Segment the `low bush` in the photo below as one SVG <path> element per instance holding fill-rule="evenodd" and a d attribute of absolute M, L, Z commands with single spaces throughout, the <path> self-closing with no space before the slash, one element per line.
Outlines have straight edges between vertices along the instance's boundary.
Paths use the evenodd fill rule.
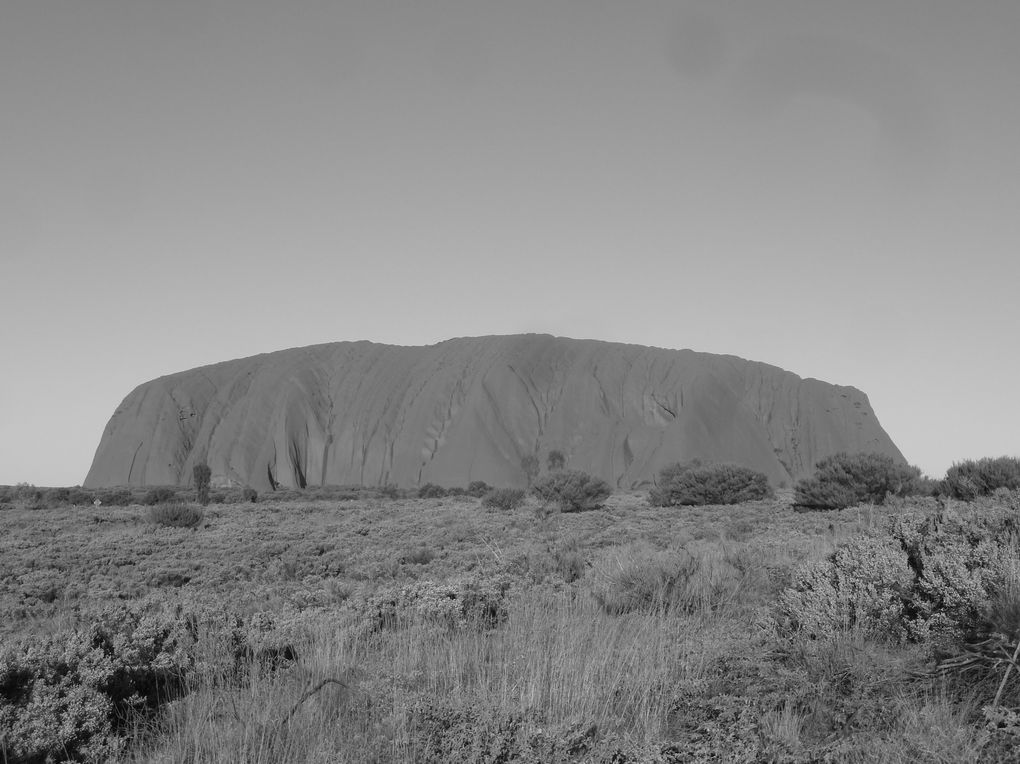
<path fill-rule="evenodd" d="M 201 523 L 204 517 L 204 513 L 200 507 L 182 502 L 169 502 L 149 506 L 148 517 L 152 523 L 167 527 L 194 527 Z"/>
<path fill-rule="evenodd" d="M 852 541 L 832 554 L 827 560 L 802 566 L 795 571 L 791 585 L 778 599 L 777 613 L 783 628 L 817 638 L 856 629 L 871 637 L 902 640 L 907 634 L 905 597 L 913 586 L 914 576 L 898 543 L 891 539 L 865 538 Z"/>
<path fill-rule="evenodd" d="M 426 564 L 434 559 L 436 555 L 432 549 L 426 546 L 421 546 L 405 552 L 398 561 L 403 564 L 415 564 L 419 565 Z"/>
<path fill-rule="evenodd" d="M 969 501 L 981 496 L 992 495 L 998 488 L 1013 491 L 1020 490 L 1020 459 L 1012 457 L 999 457 L 970 460 L 955 464 L 948 469 L 944 480 L 939 484 L 938 493 L 955 498 Z"/>
<path fill-rule="evenodd" d="M 168 487 L 158 487 L 149 490 L 144 496 L 143 503 L 149 506 L 167 502 L 171 502 L 176 500 L 176 494 L 174 490 Z"/>
<path fill-rule="evenodd" d="M 727 505 L 770 498 L 774 495 L 765 475 L 746 467 L 733 464 L 720 464 L 702 465 L 699 461 L 686 464 L 673 464 L 660 471 L 659 484 L 649 493 L 649 502 L 655 506 L 708 505 Z"/>
<path fill-rule="evenodd" d="M 249 486 L 247 486 L 242 489 L 242 497 L 243 501 L 252 503 L 256 503 L 258 498 L 258 494 L 256 490 Z"/>
<path fill-rule="evenodd" d="M 102 505 L 107 506 L 129 506 L 135 503 L 134 497 L 131 491 L 120 489 L 108 492 L 100 493 L 97 498 L 101 501 Z"/>
<path fill-rule="evenodd" d="M 423 499 L 440 498 L 445 497 L 447 493 L 446 489 L 438 485 L 431 483 L 427 483 L 418 488 L 418 497 Z"/>
<path fill-rule="evenodd" d="M 817 635 L 857 628 L 873 637 L 929 644 L 933 651 L 949 651 L 964 641 L 978 643 L 997 633 L 1017 634 L 1020 629 L 1020 611 L 1015 593 L 1020 591 L 1020 522 L 1012 506 L 989 506 L 958 513 L 907 513 L 896 517 L 888 533 L 856 539 L 832 553 L 826 560 L 802 566 L 795 571 L 792 585 L 780 596 L 777 609 L 778 622 L 791 631 Z"/>
<path fill-rule="evenodd" d="M 533 485 L 534 493 L 547 503 L 556 503 L 563 512 L 598 509 L 612 493 L 611 487 L 603 480 L 578 470 L 558 470 L 544 476 Z"/>
<path fill-rule="evenodd" d="M 492 487 L 488 485 L 485 481 L 472 481 L 467 488 L 467 494 L 476 498 L 482 498 L 492 490 Z"/>
<path fill-rule="evenodd" d="M 45 493 L 45 502 L 50 506 L 66 505 L 71 506 L 82 506 L 91 505 L 95 499 L 94 495 L 77 487 L 71 488 L 62 487 L 50 489 Z"/>
<path fill-rule="evenodd" d="M 671 612 L 702 612 L 714 609 L 736 598 L 744 583 L 743 561 L 719 547 L 669 550 L 651 549 L 642 544 L 632 544 L 617 548 L 594 563 L 591 576 L 594 598 L 606 612 L 614 615 L 630 612 L 662 613 Z"/>
<path fill-rule="evenodd" d="M 508 511 L 514 510 L 523 504 L 525 497 L 525 493 L 524 489 L 510 488 L 492 489 L 483 497 L 482 504 L 486 508 L 503 510 Z"/>
<path fill-rule="evenodd" d="M 888 496 L 906 496 L 916 493 L 921 483 L 921 474 L 918 468 L 901 463 L 886 455 L 873 453 L 839 453 L 817 462 L 814 475 L 799 481 L 795 487 L 795 506 L 804 509 L 841 509 L 864 503 L 883 504 Z"/>
<path fill-rule="evenodd" d="M 0 739 L 6 760 L 27 762 L 58 761 L 111 761 L 125 750 L 130 720 L 140 712 L 153 709 L 180 694 L 193 660 L 193 641 L 185 620 L 172 613 L 146 613 L 136 607 L 112 613 L 86 627 L 62 635 L 32 638 L 20 644 L 4 646 L 0 654 Z"/>
<path fill-rule="evenodd" d="M 365 625 L 372 631 L 424 622 L 432 623 L 454 628 L 494 628 L 506 619 L 510 582 L 506 577 L 490 578 L 471 576 L 442 583 L 430 580 L 422 580 L 404 585 L 380 588 L 361 603 L 352 603 L 353 608 L 366 619 Z"/>
<path fill-rule="evenodd" d="M 50 488 L 44 492 L 44 501 L 50 506 L 64 505 L 69 503 L 70 489 L 65 487 Z"/>

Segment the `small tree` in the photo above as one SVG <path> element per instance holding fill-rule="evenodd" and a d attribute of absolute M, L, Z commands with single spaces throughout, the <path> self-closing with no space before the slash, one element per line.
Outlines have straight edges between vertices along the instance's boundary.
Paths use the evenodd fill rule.
<path fill-rule="evenodd" d="M 551 450 L 547 456 L 547 467 L 550 472 L 563 469 L 566 463 L 566 459 L 561 450 Z"/>
<path fill-rule="evenodd" d="M 540 469 L 540 464 L 538 458 L 533 454 L 528 454 L 522 457 L 520 464 L 522 470 L 525 474 L 529 489 L 539 473 Z"/>
<path fill-rule="evenodd" d="M 209 504 L 209 492 L 211 477 L 211 468 L 204 462 L 193 465 L 193 475 L 197 496 L 198 503 L 204 506 Z"/>

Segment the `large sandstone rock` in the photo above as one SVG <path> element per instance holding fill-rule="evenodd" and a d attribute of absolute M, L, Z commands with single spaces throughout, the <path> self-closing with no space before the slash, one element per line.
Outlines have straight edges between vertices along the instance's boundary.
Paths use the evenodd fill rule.
<path fill-rule="evenodd" d="M 212 365 L 159 378 L 137 387 L 114 412 L 100 443 L 85 486 L 189 484 L 194 463 L 208 461 L 216 484 L 249 484 L 258 488 L 328 484 L 464 485 L 479 479 L 494 485 L 524 485 L 521 456 L 537 453 L 542 463 L 551 448 L 565 453 L 568 467 L 591 472 L 622 488 L 648 484 L 663 465 L 692 458 L 737 462 L 764 472 L 776 484 L 806 476 L 817 460 L 839 451 L 874 451 L 904 459 L 877 420 L 864 392 L 800 377 L 775 367 L 730 356 L 537 335 L 457 338 L 428 347 L 400 347 L 358 341 L 291 349 Z"/>

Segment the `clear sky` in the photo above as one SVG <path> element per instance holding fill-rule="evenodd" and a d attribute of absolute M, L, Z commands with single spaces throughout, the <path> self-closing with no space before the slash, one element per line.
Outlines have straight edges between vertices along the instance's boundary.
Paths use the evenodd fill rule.
<path fill-rule="evenodd" d="M 159 375 L 255 353 L 342 339 L 421 345 L 457 336 L 534 332 L 733 354 L 866 391 L 882 423 L 909 460 L 936 477 L 957 459 L 1020 453 L 1020 4 L 998 0 L 722 0 L 651 2 L 640 0 L 3 0 L 0 17 L 0 483 L 71 485 L 82 482 L 109 416 L 132 387 Z"/>

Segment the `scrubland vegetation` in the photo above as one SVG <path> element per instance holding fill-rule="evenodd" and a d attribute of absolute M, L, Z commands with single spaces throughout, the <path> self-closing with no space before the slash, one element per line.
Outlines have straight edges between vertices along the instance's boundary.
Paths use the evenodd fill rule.
<path fill-rule="evenodd" d="M 0 565 L 0 761 L 239 762 L 720 762 L 1017 761 L 1020 755 L 1020 489 L 1015 459 L 963 463 L 939 482 L 868 457 L 851 454 L 820 464 L 815 477 L 777 495 L 752 472 L 732 465 L 670 466 L 653 492 L 617 492 L 558 463 L 527 493 L 475 484 L 462 490 L 423 486 L 422 497 L 393 489 L 331 488 L 253 496 L 211 487 L 203 507 L 192 490 L 82 492 L 78 489 L 0 489 L 4 533 Z"/>

